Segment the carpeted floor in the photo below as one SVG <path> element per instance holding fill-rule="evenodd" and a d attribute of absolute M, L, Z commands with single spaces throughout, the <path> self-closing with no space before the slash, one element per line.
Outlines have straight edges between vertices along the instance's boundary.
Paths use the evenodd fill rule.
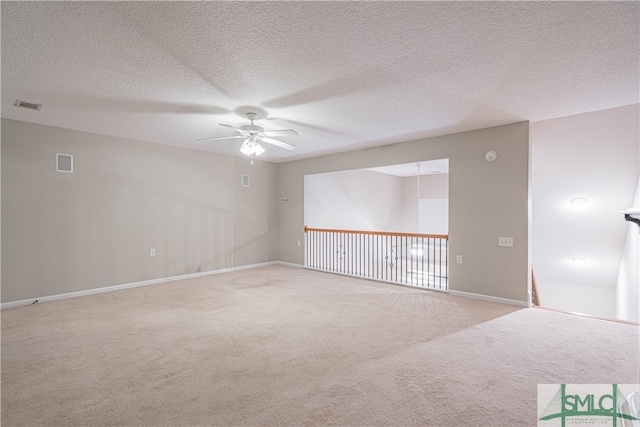
<path fill-rule="evenodd" d="M 467 426 L 537 426 L 537 383 L 640 383 L 639 327 L 535 309 L 525 309 L 283 266 L 262 268 L 2 310 L 2 426 L 131 426 L 238 425 Z"/>

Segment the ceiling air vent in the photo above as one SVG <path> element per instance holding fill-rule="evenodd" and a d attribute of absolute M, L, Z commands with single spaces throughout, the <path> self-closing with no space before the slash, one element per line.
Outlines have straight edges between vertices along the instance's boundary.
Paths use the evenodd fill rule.
<path fill-rule="evenodd" d="M 18 107 L 30 109 L 38 111 L 40 111 L 42 107 L 42 104 L 39 104 L 31 103 L 19 100 L 16 100 L 15 106 Z"/>

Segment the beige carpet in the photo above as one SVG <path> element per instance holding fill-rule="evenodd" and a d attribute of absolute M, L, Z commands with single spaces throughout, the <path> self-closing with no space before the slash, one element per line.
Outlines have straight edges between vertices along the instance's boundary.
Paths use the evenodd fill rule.
<path fill-rule="evenodd" d="M 639 327 L 535 309 L 525 309 L 283 266 L 274 266 L 4 310 L 2 314 L 2 426 L 126 426 L 233 425 L 474 426 L 535 426 L 537 422 L 537 383 L 640 383 Z"/>

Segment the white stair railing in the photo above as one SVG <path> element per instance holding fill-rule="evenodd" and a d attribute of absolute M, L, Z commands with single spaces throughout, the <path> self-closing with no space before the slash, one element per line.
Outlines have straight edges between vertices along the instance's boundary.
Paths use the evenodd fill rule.
<path fill-rule="evenodd" d="M 447 290 L 448 286 L 448 235 L 367 231 L 324 229 L 305 227 L 305 267 L 311 269 L 425 288 Z"/>

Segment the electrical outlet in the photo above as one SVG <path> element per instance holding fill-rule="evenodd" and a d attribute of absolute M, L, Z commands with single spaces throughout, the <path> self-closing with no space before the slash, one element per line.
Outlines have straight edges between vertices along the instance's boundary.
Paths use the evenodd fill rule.
<path fill-rule="evenodd" d="M 155 248 L 151 248 L 153 249 L 150 249 L 149 254 L 151 257 L 155 257 L 156 256 L 156 252 Z"/>
<path fill-rule="evenodd" d="M 499 246 L 508 247 L 513 247 L 513 237 L 498 237 L 498 244 Z"/>
<path fill-rule="evenodd" d="M 458 255 L 457 254 L 456 259 L 457 264 L 462 264 L 463 262 L 462 255 Z"/>
<path fill-rule="evenodd" d="M 301 247 L 301 242 L 299 239 L 297 242 L 297 246 L 300 247 Z"/>

